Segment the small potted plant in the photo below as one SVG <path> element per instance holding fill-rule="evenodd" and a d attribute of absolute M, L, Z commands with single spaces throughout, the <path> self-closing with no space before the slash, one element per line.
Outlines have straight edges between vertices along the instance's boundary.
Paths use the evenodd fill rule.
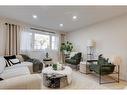
<path fill-rule="evenodd" d="M 53 70 L 57 70 L 57 64 L 53 64 L 52 66 Z"/>
<path fill-rule="evenodd" d="M 62 64 L 61 64 L 58 62 L 52 65 L 53 70 L 62 70 Z"/>

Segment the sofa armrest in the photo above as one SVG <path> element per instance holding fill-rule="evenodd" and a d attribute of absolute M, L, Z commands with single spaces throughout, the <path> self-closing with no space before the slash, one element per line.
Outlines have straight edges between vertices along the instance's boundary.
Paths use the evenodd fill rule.
<path fill-rule="evenodd" d="M 25 75 L 11 78 L 3 80 L 4 81 L 0 81 L 0 89 L 41 89 L 42 79 L 40 75 L 38 74 L 27 74 L 29 75 Z"/>

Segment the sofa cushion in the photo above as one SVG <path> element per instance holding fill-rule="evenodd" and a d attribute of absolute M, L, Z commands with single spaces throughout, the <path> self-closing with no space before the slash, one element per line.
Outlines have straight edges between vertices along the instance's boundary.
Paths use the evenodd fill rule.
<path fill-rule="evenodd" d="M 4 71 L 6 64 L 4 57 L 0 57 L 0 73 L 2 73 Z"/>
<path fill-rule="evenodd" d="M 21 64 L 18 64 L 4 68 L 7 70 L 8 69 L 18 68 L 19 66 L 19 68 L 22 67 L 27 66 L 32 74 L 33 72 L 33 63 L 31 62 L 21 62 Z"/>
<path fill-rule="evenodd" d="M 22 89 L 29 89 L 27 90 L 32 89 L 32 90 L 35 89 L 41 89 L 42 85 L 42 79 L 40 75 L 38 74 L 29 74 L 21 76 L 20 76 L 7 79 L 6 79 L 2 81 L 0 81 L 0 89 L 5 89 L 3 90 L 7 89 L 11 90 L 9 89 L 15 89 L 13 90 L 17 89 L 20 90 L 18 89 L 22 90 L 20 89 L 24 90 Z"/>
<path fill-rule="evenodd" d="M 4 72 L 0 74 L 0 77 L 4 79 L 6 79 L 14 77 L 23 75 L 30 74 L 30 72 L 27 66 L 23 66 L 21 67 L 10 69 L 6 69 L 3 71 Z"/>
<path fill-rule="evenodd" d="M 21 62 L 21 64 L 27 66 L 29 69 L 32 74 L 33 72 L 33 63 L 31 62 Z"/>

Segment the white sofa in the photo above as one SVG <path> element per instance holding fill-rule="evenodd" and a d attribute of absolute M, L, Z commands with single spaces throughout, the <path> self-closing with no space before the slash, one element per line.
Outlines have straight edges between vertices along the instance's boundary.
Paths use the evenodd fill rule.
<path fill-rule="evenodd" d="M 14 65 L 9 67 L 5 67 L 6 63 L 4 58 L 2 57 L 0 57 L 0 78 L 5 79 L 1 81 L 0 82 L 0 89 L 41 89 L 41 85 L 42 79 L 40 75 L 38 74 L 32 74 L 33 72 L 33 64 L 30 62 L 22 62 L 19 64 Z"/>
<path fill-rule="evenodd" d="M 0 89 L 41 89 L 42 83 L 41 85 L 42 80 L 41 76 L 38 74 L 25 74 L 27 75 L 18 76 L 6 79 L 2 81 L 0 81 Z"/>

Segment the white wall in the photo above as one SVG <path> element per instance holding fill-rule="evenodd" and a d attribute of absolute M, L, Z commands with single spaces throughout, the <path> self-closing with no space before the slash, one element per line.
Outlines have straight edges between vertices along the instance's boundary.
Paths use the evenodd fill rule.
<path fill-rule="evenodd" d="M 74 45 L 76 51 L 80 51 L 84 54 L 86 54 L 86 48 L 87 40 L 92 39 L 96 42 L 96 49 L 98 53 L 102 53 L 103 54 L 111 59 L 115 56 L 119 56 L 121 58 L 120 77 L 125 80 L 126 79 L 127 81 L 127 15 L 125 16 L 126 15 L 119 17 L 102 22 L 92 25 L 88 27 L 84 27 L 84 29 L 79 30 L 68 33 L 68 40 L 72 42 Z"/>

